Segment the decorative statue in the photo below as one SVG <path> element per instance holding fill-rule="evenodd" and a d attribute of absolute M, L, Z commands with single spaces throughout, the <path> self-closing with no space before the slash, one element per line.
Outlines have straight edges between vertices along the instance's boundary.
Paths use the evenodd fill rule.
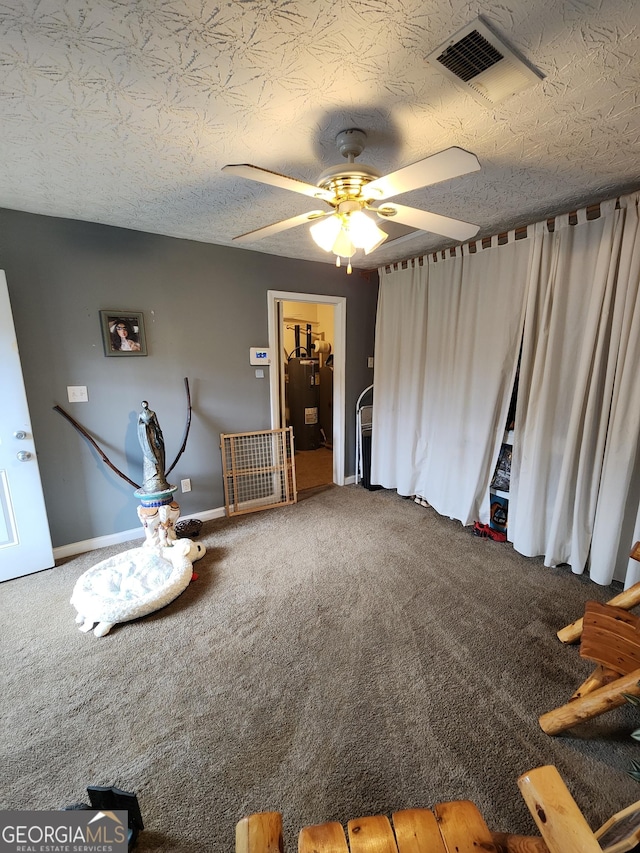
<path fill-rule="evenodd" d="M 163 435 L 156 414 L 150 409 L 147 401 L 141 401 L 142 408 L 138 417 L 138 437 L 143 453 L 143 482 L 140 491 L 145 494 L 156 494 L 171 490 L 171 486 L 167 483 L 165 475 L 165 447 Z"/>

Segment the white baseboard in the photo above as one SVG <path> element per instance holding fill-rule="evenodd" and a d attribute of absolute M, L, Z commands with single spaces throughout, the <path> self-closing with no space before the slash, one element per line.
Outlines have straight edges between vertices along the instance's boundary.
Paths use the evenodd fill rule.
<path fill-rule="evenodd" d="M 144 534 L 140 526 L 136 528 L 60 546 L 53 549 L 54 560 L 60 559 L 106 547 L 138 539 L 144 539 Z M 206 521 L 226 516 L 226 511 L 224 507 L 189 514 L 180 518 L 192 518 L 196 517 L 203 521 Z"/>
<path fill-rule="evenodd" d="M 138 539 L 144 539 L 144 535 L 140 527 L 122 531 L 57 547 L 53 549 L 54 560 L 60 559 L 106 547 Z M 196 517 L 204 521 L 225 517 L 226 511 L 224 507 L 189 514 L 180 518 L 192 518 Z M 355 475 L 345 477 L 344 484 L 349 485 L 355 483 Z"/>

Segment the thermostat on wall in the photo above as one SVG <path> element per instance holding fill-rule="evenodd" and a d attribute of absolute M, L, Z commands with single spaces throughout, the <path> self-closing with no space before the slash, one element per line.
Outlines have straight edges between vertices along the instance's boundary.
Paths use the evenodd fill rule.
<path fill-rule="evenodd" d="M 250 347 L 250 365 L 270 365 L 270 352 L 269 348 Z"/>

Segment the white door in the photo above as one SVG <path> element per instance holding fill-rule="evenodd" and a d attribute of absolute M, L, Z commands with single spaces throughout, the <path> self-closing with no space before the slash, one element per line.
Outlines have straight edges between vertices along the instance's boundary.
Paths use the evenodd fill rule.
<path fill-rule="evenodd" d="M 5 274 L 0 269 L 0 581 L 6 580 L 53 567 L 54 561 L 50 535 L 30 421 Z"/>

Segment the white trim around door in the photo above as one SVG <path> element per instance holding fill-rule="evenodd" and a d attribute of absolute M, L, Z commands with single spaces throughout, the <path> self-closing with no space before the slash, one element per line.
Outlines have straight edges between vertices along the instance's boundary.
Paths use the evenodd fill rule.
<path fill-rule="evenodd" d="M 338 485 L 345 485 L 345 438 L 346 434 L 345 413 L 346 297 L 269 290 L 267 294 L 268 302 L 268 321 L 269 347 L 272 355 L 270 373 L 271 428 L 276 429 L 281 427 L 279 368 L 282 358 L 279 352 L 278 304 L 282 302 L 300 302 L 328 304 L 334 306 L 334 338 L 333 381 L 333 482 Z"/>

